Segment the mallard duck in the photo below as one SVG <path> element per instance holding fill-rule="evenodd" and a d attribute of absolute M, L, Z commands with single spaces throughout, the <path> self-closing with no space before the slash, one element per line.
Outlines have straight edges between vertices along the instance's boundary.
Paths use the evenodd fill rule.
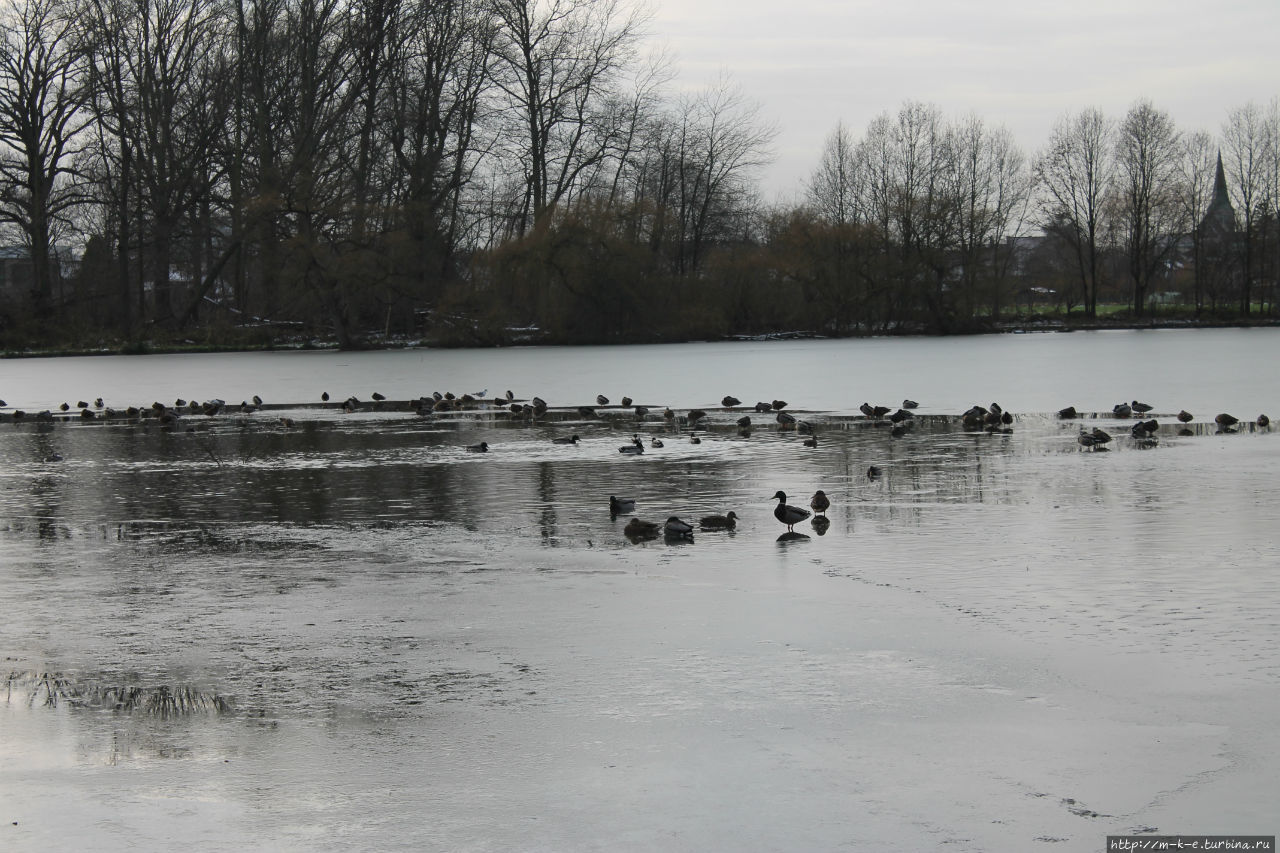
<path fill-rule="evenodd" d="M 1131 411 L 1137 413 L 1140 415 L 1145 414 L 1153 409 L 1153 406 L 1134 400 L 1130 404 Z"/>
<path fill-rule="evenodd" d="M 693 530 L 692 526 L 675 516 L 671 516 L 666 521 L 664 527 L 664 534 L 667 538 L 674 539 L 692 539 L 692 534 Z"/>
<path fill-rule="evenodd" d="M 724 515 L 711 515 L 700 518 L 700 527 L 705 530 L 714 530 L 735 529 L 737 517 L 735 512 L 731 511 Z"/>
<path fill-rule="evenodd" d="M 803 446 L 811 448 L 816 448 L 818 445 L 818 439 L 816 435 L 812 435 L 803 441 Z"/>
<path fill-rule="evenodd" d="M 665 446 L 663 441 L 659 438 L 653 437 L 650 442 L 652 448 L 659 449 L 663 448 Z"/>
<path fill-rule="evenodd" d="M 830 500 L 823 490 L 818 490 L 811 499 L 810 505 L 815 514 L 821 515 L 825 515 L 826 510 L 830 507 Z"/>
<path fill-rule="evenodd" d="M 790 532 L 795 524 L 802 521 L 811 515 L 810 511 L 786 504 L 787 495 L 779 489 L 772 498 L 780 501 L 774 509 L 774 515 L 781 523 L 785 524 Z"/>
<path fill-rule="evenodd" d="M 662 526 L 655 522 L 644 521 L 637 518 L 632 518 L 627 524 L 623 532 L 626 537 L 633 540 L 656 538 L 662 530 Z"/>
<path fill-rule="evenodd" d="M 1228 429 L 1234 426 L 1239 422 L 1237 418 L 1227 413 L 1221 413 L 1215 416 L 1215 423 L 1221 428 Z"/>
<path fill-rule="evenodd" d="M 482 453 L 487 452 L 489 448 L 486 441 L 482 441 L 477 444 L 469 445 L 465 448 L 467 452 Z"/>
<path fill-rule="evenodd" d="M 1133 410 L 1129 403 L 1119 403 L 1113 407 L 1113 414 L 1118 418 L 1128 418 L 1132 415 Z"/>
<path fill-rule="evenodd" d="M 636 504 L 635 498 L 620 498 L 610 495 L 610 511 L 611 515 L 627 514 L 634 512 Z"/>
<path fill-rule="evenodd" d="M 596 398 L 597 404 L 600 406 L 605 406 L 609 404 L 609 398 L 608 398 L 602 394 L 598 394 Z"/>
<path fill-rule="evenodd" d="M 1075 406 L 1069 406 L 1062 409 L 1057 412 L 1057 417 L 1060 419 L 1075 419 L 1079 416 Z"/>
<path fill-rule="evenodd" d="M 580 437 L 575 434 L 568 437 L 557 437 L 551 440 L 554 444 L 567 445 L 579 443 Z"/>
<path fill-rule="evenodd" d="M 752 424 L 750 416 L 745 416 L 745 415 L 736 421 L 737 425 L 742 428 L 750 428 L 751 424 Z"/>
<path fill-rule="evenodd" d="M 1256 418 L 1256 423 L 1258 427 L 1265 428 L 1269 426 L 1270 422 L 1269 417 L 1265 414 L 1261 414 Z"/>
<path fill-rule="evenodd" d="M 875 480 L 881 477 L 883 473 L 882 468 L 871 464 L 867 470 L 867 476 L 869 480 Z"/>
<path fill-rule="evenodd" d="M 620 401 L 620 405 L 624 408 L 628 408 L 633 405 L 633 401 L 631 397 L 627 396 L 623 396 Z"/>
<path fill-rule="evenodd" d="M 918 408 L 919 404 L 915 401 L 910 399 L 904 399 L 902 406 L 903 409 L 909 409 L 907 410 Z"/>
<path fill-rule="evenodd" d="M 722 400 L 722 406 L 729 408 L 735 407 L 741 403 L 739 399 L 730 395 L 726 395 Z"/>
<path fill-rule="evenodd" d="M 1177 418 L 1181 423 L 1188 423 L 1192 421 L 1194 416 L 1184 409 L 1178 413 Z"/>

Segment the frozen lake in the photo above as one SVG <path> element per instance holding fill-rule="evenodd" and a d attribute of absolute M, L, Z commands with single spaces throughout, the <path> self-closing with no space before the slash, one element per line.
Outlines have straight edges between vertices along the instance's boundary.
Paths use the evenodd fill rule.
<path fill-rule="evenodd" d="M 103 397 L 110 407 L 215 397 L 305 403 L 378 391 L 395 401 L 446 390 L 544 396 L 554 410 L 533 422 L 488 405 L 426 418 L 394 407 L 312 408 L 186 416 L 170 431 L 151 420 L 0 421 L 0 648 L 8 679 L 0 713 L 0 850 L 149 849 L 194 842 L 247 850 L 619 851 L 800 850 L 1101 851 L 1108 833 L 1276 833 L 1280 788 L 1280 543 L 1275 535 L 1280 446 L 1257 414 L 1280 415 L 1280 329 L 553 349 L 114 357 L 0 362 L 3 415 Z M 695 532 L 692 542 L 628 541 L 608 495 L 636 498 L 636 517 L 656 521 L 736 511 L 734 532 Z M 818 434 L 816 448 L 763 414 L 745 436 L 718 400 L 729 392 L 750 403 L 782 397 Z M 769 497 L 781 488 L 800 506 L 819 488 L 832 497 L 828 528 L 801 522 L 787 540 Z M 901 436 L 857 413 L 861 401 L 895 407 L 908 395 L 921 403 L 914 427 Z M 1155 406 L 1157 442 L 1136 442 L 1111 406 L 1139 397 Z M 1016 416 L 1006 434 L 964 429 L 958 413 L 996 400 Z M 586 419 L 573 410 L 600 393 L 657 406 L 644 422 L 616 407 Z M 664 405 L 710 411 L 700 442 L 656 414 Z M 1105 452 L 1082 450 L 1075 437 L 1082 423 L 1115 436 Z M 1212 421 L 1220 410 L 1242 418 L 1238 432 L 1221 434 Z M 617 452 L 637 433 L 647 446 L 639 457 Z M 1087 417 L 1061 422 L 1052 412 L 1071 403 Z"/>

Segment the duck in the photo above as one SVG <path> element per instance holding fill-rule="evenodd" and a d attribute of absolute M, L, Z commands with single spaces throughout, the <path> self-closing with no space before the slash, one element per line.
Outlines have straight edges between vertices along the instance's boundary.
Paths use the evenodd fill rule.
<path fill-rule="evenodd" d="M 1237 418 L 1225 412 L 1215 416 L 1215 423 L 1221 428 L 1225 430 L 1235 426 L 1239 422 Z"/>
<path fill-rule="evenodd" d="M 630 408 L 633 404 L 633 399 L 628 396 L 623 396 L 620 401 L 620 405 L 624 408 Z"/>
<path fill-rule="evenodd" d="M 879 466 L 872 465 L 867 468 L 867 478 L 870 480 L 874 480 L 878 479 L 882 476 L 883 472 Z"/>
<path fill-rule="evenodd" d="M 568 437 L 557 437 L 551 440 L 554 444 L 567 445 L 571 444 L 575 445 L 580 441 L 580 437 L 576 433 Z"/>
<path fill-rule="evenodd" d="M 810 505 L 813 511 L 817 515 L 825 515 L 826 511 L 830 506 L 830 500 L 823 490 L 818 490 L 811 499 Z"/>
<path fill-rule="evenodd" d="M 808 438 L 804 439 L 803 446 L 811 448 L 816 448 L 818 445 L 818 439 L 816 435 L 812 435 Z"/>
<path fill-rule="evenodd" d="M 793 427 L 796 423 L 796 418 L 790 414 L 782 411 L 779 411 L 776 416 L 775 419 L 782 429 L 788 429 Z"/>
<path fill-rule="evenodd" d="M 1127 403 L 1118 403 L 1113 408 L 1113 414 L 1118 418 L 1127 418 L 1131 416 L 1133 412 L 1131 405 Z"/>
<path fill-rule="evenodd" d="M 1129 404 L 1132 411 L 1141 415 L 1145 414 L 1153 409 L 1153 406 L 1134 400 Z"/>
<path fill-rule="evenodd" d="M 598 417 L 598 415 L 594 408 L 589 406 L 578 406 L 577 410 L 580 416 L 584 419 L 594 419 Z"/>
<path fill-rule="evenodd" d="M 629 514 L 635 511 L 636 502 L 634 498 L 620 498 L 610 495 L 610 515 Z"/>
<path fill-rule="evenodd" d="M 1077 410 L 1074 406 L 1068 406 L 1068 407 L 1061 409 L 1057 412 L 1057 417 L 1060 419 L 1075 419 L 1079 417 Z"/>
<path fill-rule="evenodd" d="M 649 408 L 642 405 L 637 405 L 634 410 L 637 420 L 644 420 L 646 416 L 649 412 Z"/>
<path fill-rule="evenodd" d="M 488 452 L 488 446 L 486 441 L 482 441 L 477 444 L 469 445 L 465 448 L 467 452 L 480 453 Z"/>
<path fill-rule="evenodd" d="M 691 435 L 689 440 L 691 444 L 701 444 L 701 439 L 696 435 Z"/>
<path fill-rule="evenodd" d="M 597 404 L 600 406 L 607 406 L 609 403 L 609 398 L 602 394 L 598 394 L 596 397 Z"/>
<path fill-rule="evenodd" d="M 919 404 L 915 401 L 908 398 L 903 400 L 902 407 L 904 409 L 910 410 L 918 408 Z"/>
<path fill-rule="evenodd" d="M 731 395 L 726 395 L 721 402 L 723 407 L 728 408 L 732 408 L 741 404 L 741 400 Z"/>
<path fill-rule="evenodd" d="M 1176 416 L 1179 421 L 1185 424 L 1191 422 L 1194 417 L 1191 413 L 1184 409 Z"/>
<path fill-rule="evenodd" d="M 730 511 L 724 515 L 713 515 L 705 516 L 700 519 L 700 527 L 705 530 L 719 530 L 732 529 L 736 528 L 737 517 L 735 511 Z"/>
<path fill-rule="evenodd" d="M 371 398 L 375 401 L 380 402 L 385 400 L 387 398 L 381 393 L 376 391 L 371 394 Z"/>
<path fill-rule="evenodd" d="M 670 539 L 683 539 L 692 540 L 693 527 L 676 516 L 671 516 L 666 521 L 664 525 L 664 535 Z"/>
<path fill-rule="evenodd" d="M 1265 414 L 1261 414 L 1256 418 L 1256 423 L 1258 427 L 1265 428 L 1269 426 L 1270 422 L 1269 417 Z"/>
<path fill-rule="evenodd" d="M 736 420 L 736 422 L 739 427 L 745 429 L 749 429 L 752 424 L 750 416 L 745 415 Z"/>
<path fill-rule="evenodd" d="M 656 449 L 660 449 L 664 447 L 664 443 L 661 439 L 657 437 L 652 437 L 650 443 L 651 447 Z"/>
<path fill-rule="evenodd" d="M 662 529 L 662 526 L 655 522 L 641 520 L 637 518 L 633 518 L 627 524 L 623 532 L 626 537 L 632 540 L 649 539 L 656 538 Z"/>
<path fill-rule="evenodd" d="M 785 401 L 776 399 L 771 402 L 771 408 L 776 411 L 780 411 L 787 407 L 788 403 Z"/>
<path fill-rule="evenodd" d="M 809 510 L 786 504 L 787 496 L 782 490 L 778 490 L 772 498 L 780 501 L 774 509 L 774 514 L 776 519 L 787 526 L 788 532 L 792 532 L 794 525 L 808 518 L 811 514 Z"/>
<path fill-rule="evenodd" d="M 619 447 L 619 452 L 628 455 L 638 455 L 644 453 L 644 446 L 638 435 L 634 435 L 631 444 Z"/>

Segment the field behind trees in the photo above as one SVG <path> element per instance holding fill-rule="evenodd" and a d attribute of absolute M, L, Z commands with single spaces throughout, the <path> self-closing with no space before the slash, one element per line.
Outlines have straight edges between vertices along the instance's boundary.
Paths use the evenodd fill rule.
<path fill-rule="evenodd" d="M 448 345 L 650 341 L 793 332 L 833 335 L 976 332 L 1031 315 L 1094 321 L 1146 322 L 1154 315 L 1200 321 L 1272 320 L 1280 258 L 1280 100 L 1231 108 L 1218 134 L 1182 131 L 1168 113 L 1141 97 L 1120 117 L 1086 106 L 1060 120 L 1043 151 L 1024 152 L 996 117 L 947 116 L 928 102 L 901 103 L 858 130 L 836 124 L 819 152 L 800 202 L 767 203 L 759 187 L 776 132 L 758 105 L 728 77 L 698 93 L 679 90 L 674 70 L 648 42 L 645 10 L 619 0 L 2 0 L 0 27 L 0 346 L 8 350 L 163 345 L 247 346 L 318 339 L 353 348 L 387 339 L 424 339 Z"/>

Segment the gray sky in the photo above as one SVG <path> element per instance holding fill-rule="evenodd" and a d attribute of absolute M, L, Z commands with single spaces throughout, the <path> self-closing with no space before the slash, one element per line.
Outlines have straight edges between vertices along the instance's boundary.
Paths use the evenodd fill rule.
<path fill-rule="evenodd" d="M 654 0 L 653 36 L 673 51 L 680 88 L 700 89 L 725 73 L 761 106 L 761 116 L 778 125 L 777 159 L 762 177 L 767 198 L 786 200 L 796 197 L 818 160 L 824 139 L 841 119 L 860 138 L 869 120 L 912 99 L 937 104 L 949 118 L 976 113 L 989 123 L 1006 125 L 1029 157 L 1043 145 L 1056 118 L 1092 105 L 1119 119 L 1140 96 L 1168 112 L 1181 129 L 1218 132 L 1229 109 L 1253 101 L 1263 106 L 1280 93 L 1280 0 L 1057 0 L 845 0 Z"/>

